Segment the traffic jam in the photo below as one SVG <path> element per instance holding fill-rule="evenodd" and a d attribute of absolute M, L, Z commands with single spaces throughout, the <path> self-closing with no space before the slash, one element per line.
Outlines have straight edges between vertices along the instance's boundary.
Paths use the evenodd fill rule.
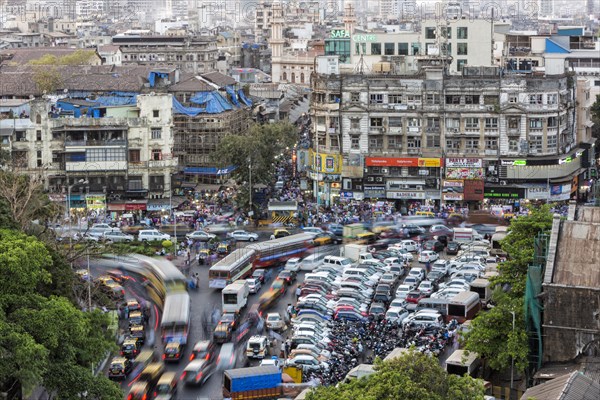
<path fill-rule="evenodd" d="M 208 282 L 199 283 L 220 291 L 220 309 L 193 311 L 203 314 L 204 339 L 188 343 L 191 307 L 186 277 L 169 261 L 136 255 L 137 273 L 143 276 L 148 297 L 161 304 L 160 321 L 156 312 L 154 330 L 162 344 L 159 353 L 144 346 L 149 327 L 150 306 L 127 298 L 121 314 L 127 333 L 120 347 L 120 354 L 111 361 L 108 368 L 109 379 L 126 380 L 126 399 L 175 398 L 180 385 L 202 387 L 215 374 L 220 381 L 223 398 L 241 398 L 252 393 L 293 398 L 303 390 L 318 385 L 334 385 L 349 378 L 361 364 L 371 365 L 376 357 L 384 359 L 393 352 L 413 346 L 423 353 L 446 358 L 459 345 L 460 334 L 480 309 L 487 306 L 491 296 L 490 277 L 495 276 L 497 262 L 504 257 L 498 243 L 506 234 L 506 227 L 484 226 L 492 240 L 485 239 L 476 229 L 461 227 L 449 228 L 435 218 L 405 217 L 398 224 L 382 223 L 368 228 L 363 223 L 291 230 L 279 229 L 266 241 L 249 240 L 248 244 L 231 252 L 208 268 Z M 183 364 L 175 372 L 171 364 Z"/>

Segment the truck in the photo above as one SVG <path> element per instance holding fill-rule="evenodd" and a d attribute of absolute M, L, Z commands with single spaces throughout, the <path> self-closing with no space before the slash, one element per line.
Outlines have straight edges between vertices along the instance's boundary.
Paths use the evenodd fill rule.
<path fill-rule="evenodd" d="M 344 256 L 350 259 L 354 262 L 358 262 L 360 257 L 358 257 L 362 254 L 368 253 L 368 246 L 366 245 L 354 244 L 347 244 L 345 245 L 344 246 Z"/>
<path fill-rule="evenodd" d="M 501 242 L 508 234 L 508 227 L 504 226 L 497 226 L 495 232 L 492 236 L 491 240 L 491 244 L 492 248 L 489 255 L 496 256 L 502 258 L 506 258 L 507 256 L 506 252 L 503 251 L 501 247 Z"/>
<path fill-rule="evenodd" d="M 343 228 L 343 235 L 344 239 L 354 239 L 358 236 L 357 235 L 366 231 L 365 226 L 361 223 L 356 223 L 352 224 L 346 225 Z"/>
<path fill-rule="evenodd" d="M 454 228 L 454 241 L 461 243 L 466 243 L 481 240 L 484 238 L 475 230 L 471 228 Z"/>
<path fill-rule="evenodd" d="M 238 280 L 226 286 L 222 291 L 222 309 L 223 313 L 233 313 L 238 312 L 242 309 L 247 305 L 247 301 L 250 291 L 249 286 L 246 280 Z"/>
<path fill-rule="evenodd" d="M 282 372 L 277 366 L 271 365 L 264 365 L 266 366 L 251 367 L 226 370 L 223 376 L 223 397 L 235 400 L 276 398 L 282 395 Z"/>
<path fill-rule="evenodd" d="M 480 360 L 478 354 L 473 352 L 468 352 L 464 350 L 457 349 L 450 355 L 446 361 L 446 370 L 449 374 L 453 374 L 463 376 L 465 373 L 470 375 L 472 377 L 476 377 L 476 373 L 478 368 L 480 364 Z"/>

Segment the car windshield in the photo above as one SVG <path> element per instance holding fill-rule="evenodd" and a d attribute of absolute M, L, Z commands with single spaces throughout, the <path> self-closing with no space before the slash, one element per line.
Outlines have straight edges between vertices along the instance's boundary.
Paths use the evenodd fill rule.
<path fill-rule="evenodd" d="M 280 320 L 280 316 L 278 315 L 269 315 L 267 319 L 269 321 L 278 321 Z"/>
<path fill-rule="evenodd" d="M 224 322 L 233 322 L 235 319 L 234 315 L 230 314 L 223 314 L 222 318 L 221 316 L 221 321 Z"/>
<path fill-rule="evenodd" d="M 110 369 L 115 370 L 120 370 L 124 367 L 122 362 L 117 362 L 119 363 L 112 363 L 110 367 Z"/>

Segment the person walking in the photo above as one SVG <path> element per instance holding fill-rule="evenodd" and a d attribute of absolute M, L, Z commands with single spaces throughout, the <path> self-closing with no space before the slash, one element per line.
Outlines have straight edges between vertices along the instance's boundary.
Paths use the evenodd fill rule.
<path fill-rule="evenodd" d="M 425 264 L 426 271 L 427 273 L 431 272 L 431 266 L 430 261 L 427 261 Z"/>
<path fill-rule="evenodd" d="M 296 300 L 297 302 L 301 294 L 301 290 L 300 285 L 299 283 L 296 288 L 295 294 L 296 298 Z"/>

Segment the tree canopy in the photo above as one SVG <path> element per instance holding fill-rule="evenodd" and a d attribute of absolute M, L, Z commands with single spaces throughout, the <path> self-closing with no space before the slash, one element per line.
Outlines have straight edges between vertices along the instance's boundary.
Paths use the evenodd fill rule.
<path fill-rule="evenodd" d="M 14 230 L 0 229 L 0 279 L 2 286 L 0 293 L 0 352 L 2 359 L 0 366 L 0 390 L 9 392 L 14 397 L 26 397 L 35 386 L 41 385 L 61 399 L 99 398 L 116 399 L 123 397 L 119 388 L 102 376 L 98 377 L 92 375 L 91 366 L 99 361 L 107 351 L 115 346 L 107 331 L 109 323 L 107 316 L 98 310 L 86 313 L 79 310 L 67 297 L 55 295 L 60 291 L 54 290 L 53 281 L 69 282 L 69 275 L 64 265 L 57 265 L 57 255 L 51 253 L 44 244 L 35 238 Z"/>
<path fill-rule="evenodd" d="M 495 305 L 491 310 L 479 313 L 472 323 L 465 336 L 465 348 L 482 356 L 492 370 L 503 371 L 508 369 L 514 359 L 515 371 L 524 371 L 527 367 L 529 351 L 528 339 L 524 317 L 524 297 L 528 266 L 533 262 L 535 237 L 541 232 L 550 232 L 552 225 L 552 216 L 547 205 L 532 210 L 530 215 L 516 218 L 511 221 L 509 233 L 501 243 L 502 249 L 509 254 L 510 259 L 498 265 L 499 276 L 492 280 L 492 284 L 499 284 L 498 289 L 494 291 L 492 298 Z M 513 312 L 515 324 L 513 328 Z"/>
<path fill-rule="evenodd" d="M 456 375 L 448 374 L 440 365 L 438 360 L 411 349 L 397 358 L 383 362 L 377 358 L 375 364 L 376 372 L 372 375 L 333 387 L 318 387 L 310 392 L 307 396 L 307 400 L 336 400 L 345 399 L 368 400 L 408 400 L 419 399 L 440 400 L 444 399 L 463 400 L 484 399 L 484 388 L 483 381 L 466 376 L 462 377 Z"/>
<path fill-rule="evenodd" d="M 238 167 L 233 173 L 234 179 L 241 184 L 250 182 L 250 168 L 252 172 L 252 184 L 267 184 L 273 181 L 274 170 L 273 165 L 276 158 L 288 148 L 293 147 L 297 140 L 297 130 L 292 124 L 279 122 L 281 123 L 260 125 L 256 124 L 252 125 L 247 135 L 237 134 L 231 134 L 223 137 L 219 144 L 216 152 L 212 154 L 213 161 L 223 168 L 232 165 Z M 242 203 L 248 204 L 248 190 L 242 192 Z"/>
<path fill-rule="evenodd" d="M 28 61 L 30 65 L 44 66 L 51 65 L 53 66 L 58 65 L 82 65 L 89 64 L 91 60 L 97 53 L 93 50 L 87 50 L 79 49 L 72 53 L 62 56 L 57 57 L 56 55 L 50 54 L 46 54 L 39 58 L 34 60 Z"/>

